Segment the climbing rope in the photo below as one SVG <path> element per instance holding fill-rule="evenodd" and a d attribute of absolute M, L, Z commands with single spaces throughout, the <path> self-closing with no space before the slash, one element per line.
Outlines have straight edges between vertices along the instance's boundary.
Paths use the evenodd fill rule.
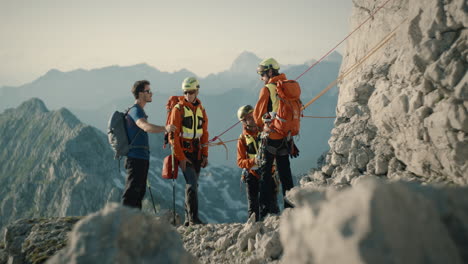
<path fill-rule="evenodd" d="M 385 45 L 388 41 L 394 37 L 396 30 L 408 19 L 405 19 L 396 27 L 385 37 L 381 41 L 362 58 L 356 63 L 343 73 L 316 96 L 303 106 L 301 110 L 304 110 L 324 94 L 347 76 L 378 50 Z M 392 0 L 387 0 L 373 12 L 369 16 L 366 20 L 365 20 L 342 40 L 337 44 L 329 51 L 296 78 L 295 81 L 296 81 L 309 71 L 324 59 L 340 45 L 372 18 L 388 3 Z M 228 158 L 228 153 L 226 143 L 237 141 L 238 139 L 229 140 L 224 142 L 219 138 L 228 131 L 235 127 L 240 121 L 238 121 L 233 125 L 223 132 L 217 136 L 213 137 L 208 143 L 202 146 L 214 147 L 213 146 L 223 145 L 226 150 L 226 158 Z M 336 118 L 336 116 L 323 117 L 313 116 L 301 116 L 307 118 Z M 214 143 L 217 139 L 221 142 Z"/>
<path fill-rule="evenodd" d="M 388 34 L 370 51 L 362 58 L 348 69 L 330 84 L 316 96 L 307 103 L 302 107 L 302 110 L 304 110 L 324 94 L 347 76 L 378 50 L 384 46 L 391 39 L 396 35 L 396 30 L 408 19 L 404 19 L 403 21 Z"/>
<path fill-rule="evenodd" d="M 219 139 L 220 141 L 220 137 L 227 132 L 233 128 L 239 123 L 242 121 L 237 121 L 236 123 L 223 132 L 217 136 L 213 137 L 212 139 L 208 141 L 208 145 L 209 144 Z"/>
<path fill-rule="evenodd" d="M 408 19 L 404 19 L 403 21 L 388 34 L 377 44 L 362 58 L 348 69 L 330 84 L 315 97 L 308 102 L 308 103 L 303 106 L 301 110 L 304 110 L 324 94 L 347 76 L 371 56 L 377 51 L 381 48 L 387 43 L 396 35 L 396 30 Z M 226 156 L 228 159 L 227 148 L 226 143 L 237 141 L 239 139 L 234 139 L 226 141 L 221 141 L 220 136 L 239 123 L 237 122 L 227 130 L 218 136 L 213 140 L 207 143 L 207 147 L 211 147 L 219 145 L 223 145 L 226 150 Z M 336 116 L 325 117 L 311 116 L 302 116 L 308 118 L 336 118 Z M 212 142 L 218 138 L 221 142 L 214 143 Z"/>
<path fill-rule="evenodd" d="M 328 116 L 324 117 L 314 116 L 303 116 L 301 117 L 310 118 L 336 118 L 336 116 Z"/>
<path fill-rule="evenodd" d="M 337 44 L 329 51 L 302 73 L 294 80 L 296 81 L 300 78 L 306 73 L 319 63 L 324 59 L 340 45 L 346 40 L 361 27 L 368 21 L 372 18 L 373 18 L 375 14 L 381 10 L 387 3 L 391 1 L 392 0 L 387 0 L 386 2 L 379 7 L 372 13 L 370 14 L 368 18 L 364 21 L 350 33 L 342 40 Z"/>

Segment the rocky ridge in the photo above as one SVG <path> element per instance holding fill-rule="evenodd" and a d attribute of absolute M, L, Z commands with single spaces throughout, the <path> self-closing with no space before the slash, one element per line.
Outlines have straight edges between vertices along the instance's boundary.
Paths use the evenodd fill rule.
<path fill-rule="evenodd" d="M 172 227 L 167 220 L 171 218 L 168 214 L 157 217 L 115 204 L 110 204 L 100 211 L 84 218 L 75 224 L 77 219 L 20 220 L 8 227 L 4 242 L 6 250 L 0 250 L 0 263 L 43 263 L 47 258 L 49 263 L 96 263 L 150 263 L 156 259 L 165 259 L 167 263 L 369 263 L 466 263 L 468 259 L 466 249 L 468 242 L 468 187 L 422 186 L 418 184 L 401 182 L 388 183 L 374 176 L 365 176 L 356 181 L 353 186 L 342 189 L 317 187 L 310 183 L 294 189 L 287 196 L 295 208 L 284 211 L 281 216 L 269 216 L 262 222 L 254 222 L 252 217 L 247 223 L 217 224 Z M 73 229 L 66 237 L 66 231 Z"/>
<path fill-rule="evenodd" d="M 0 190 L 0 229 L 14 220 L 22 218 L 45 217 L 77 215 L 86 215 L 101 208 L 109 201 L 118 201 L 120 193 L 116 187 L 108 182 L 109 176 L 118 173 L 112 160 L 112 153 L 103 134 L 95 128 L 83 124 L 70 112 L 65 108 L 55 111 L 48 111 L 43 102 L 38 99 L 31 99 L 15 109 L 8 109 L 0 115 L 0 130 L 2 134 L 0 138 L 0 161 L 0 180 L 3 187 Z"/>

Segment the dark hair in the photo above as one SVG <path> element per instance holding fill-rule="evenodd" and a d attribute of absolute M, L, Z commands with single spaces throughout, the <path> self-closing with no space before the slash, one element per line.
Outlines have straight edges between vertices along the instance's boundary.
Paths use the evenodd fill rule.
<path fill-rule="evenodd" d="M 270 69 L 272 70 L 272 74 L 273 78 L 274 76 L 278 76 L 279 74 L 279 70 L 277 69 Z"/>
<path fill-rule="evenodd" d="M 139 92 L 143 92 L 146 85 L 150 85 L 150 82 L 146 80 L 139 80 L 141 81 L 136 81 L 133 86 L 131 90 L 132 94 L 134 95 L 135 99 L 138 99 Z"/>

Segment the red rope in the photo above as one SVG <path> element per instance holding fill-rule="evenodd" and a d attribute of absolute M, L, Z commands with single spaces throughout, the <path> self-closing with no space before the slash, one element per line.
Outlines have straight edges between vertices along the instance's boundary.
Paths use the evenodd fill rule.
<path fill-rule="evenodd" d="M 228 131 L 235 127 L 239 122 L 240 124 L 240 121 L 237 121 L 236 123 L 226 130 L 217 136 L 213 137 L 211 140 L 210 139 L 208 143 L 211 143 L 217 140 L 217 139 Z"/>
<path fill-rule="evenodd" d="M 340 45 L 346 40 L 356 31 L 369 20 L 381 9 L 389 2 L 391 1 L 389 0 L 387 0 L 384 4 L 379 7 L 363 22 L 356 28 L 350 33 L 334 47 L 317 61 L 301 74 L 294 80 L 296 81 L 311 69 L 319 63 L 324 59 Z"/>

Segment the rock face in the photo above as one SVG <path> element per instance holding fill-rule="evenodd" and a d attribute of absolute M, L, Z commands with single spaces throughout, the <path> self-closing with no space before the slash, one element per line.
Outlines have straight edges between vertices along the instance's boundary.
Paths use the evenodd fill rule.
<path fill-rule="evenodd" d="M 196 259 L 185 250 L 179 235 L 168 223 L 145 214 L 136 209 L 127 208 L 114 203 L 108 205 L 102 210 L 94 214 L 88 216 L 76 224 L 70 234 L 68 246 L 46 262 L 52 264 L 57 263 L 196 263 Z"/>
<path fill-rule="evenodd" d="M 468 188 L 447 188 L 425 187 L 417 184 L 403 183 L 384 184 L 378 178 L 361 180 L 351 188 L 337 192 L 333 188 L 313 190 L 302 189 L 289 197 L 296 202 L 297 207 L 288 214 L 283 214 L 281 221 L 280 232 L 281 241 L 284 248 L 284 255 L 282 259 L 283 263 L 467 263 L 468 259 L 467 247 L 468 243 Z"/>
<path fill-rule="evenodd" d="M 402 24 L 396 32 L 396 36 L 341 83 L 336 122 L 329 142 L 331 149 L 326 158 L 327 165 L 322 168 L 322 172 L 328 177 L 333 176 L 332 184 L 349 184 L 354 177 L 364 174 L 385 176 L 391 179 L 414 179 L 424 182 L 439 182 L 459 184 L 463 185 L 468 184 L 468 117 L 467 113 L 468 103 L 467 60 L 468 56 L 467 31 L 468 18 L 467 3 L 463 0 L 444 1 L 440 0 L 417 1 L 395 0 L 390 2 L 365 25 L 350 38 L 347 44 L 341 71 L 344 72 L 365 55 L 382 39 L 407 17 L 407 22 Z M 350 28 L 356 28 L 383 1 L 367 0 L 355 0 Z"/>
<path fill-rule="evenodd" d="M 64 108 L 56 111 L 48 111 L 43 102 L 38 99 L 31 99 L 15 109 L 9 109 L 0 115 L 0 129 L 1 133 L 0 142 L 0 180 L 2 188 L 0 188 L 0 229 L 14 220 L 22 218 L 67 216 L 72 215 L 85 215 L 98 210 L 108 201 L 118 201 L 120 192 L 111 182 L 112 177 L 119 174 L 115 164 L 112 159 L 112 153 L 106 140 L 105 135 L 94 128 L 81 123 L 74 115 Z"/>
<path fill-rule="evenodd" d="M 61 218 L 24 219 L 19 220 L 8 226 L 5 233 L 5 249 L 3 253 L 0 247 L 0 263 L 27 263 L 42 263 L 65 246 L 68 239 L 68 233 L 72 228 L 75 223 L 81 219 L 81 217 L 67 217 Z M 2 262 L 2 253 L 4 256 L 4 262 Z"/>

